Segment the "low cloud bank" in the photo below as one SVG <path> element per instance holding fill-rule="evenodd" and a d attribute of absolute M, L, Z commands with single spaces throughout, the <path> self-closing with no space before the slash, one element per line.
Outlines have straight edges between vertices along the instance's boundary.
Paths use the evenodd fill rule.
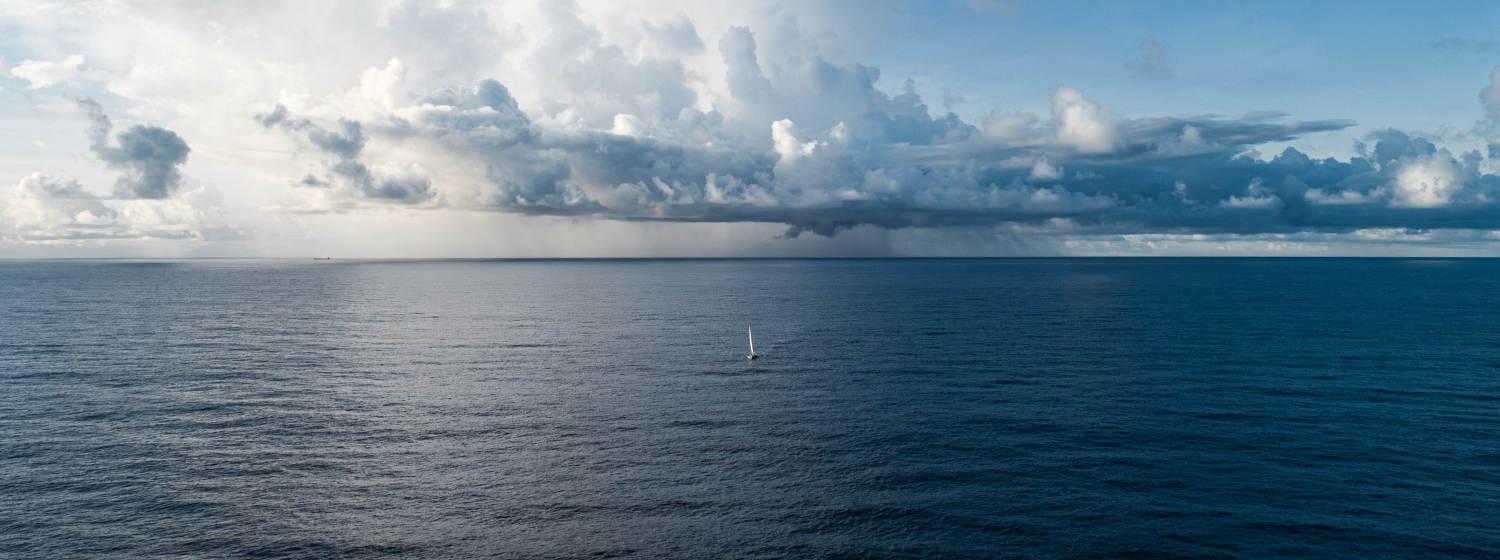
<path fill-rule="evenodd" d="M 90 122 L 87 132 L 91 152 L 105 165 L 123 172 L 114 185 L 112 196 L 102 196 L 92 193 L 76 180 L 65 180 L 37 172 L 9 186 L 0 186 L 0 241 L 17 241 L 35 244 L 73 244 L 111 241 L 156 239 L 177 240 L 234 240 L 246 238 L 247 232 L 233 226 L 220 207 L 221 197 L 213 187 L 199 184 L 187 189 L 180 169 L 191 151 L 187 143 L 173 131 L 152 125 L 134 125 L 110 138 L 113 124 L 99 103 L 89 97 L 76 102 Z"/>
<path fill-rule="evenodd" d="M 1453 154 L 1427 141 L 1391 129 L 1373 134 L 1364 153 L 1346 160 L 1311 158 L 1294 148 L 1261 158 L 1254 147 L 1353 126 L 1346 120 L 1295 121 L 1273 113 L 1220 117 L 1122 119 L 1075 89 L 1062 87 L 1053 95 L 1051 115 L 995 115 L 972 125 L 951 114 L 934 115 L 909 82 L 897 96 L 874 88 L 877 72 L 865 67 L 828 67 L 838 77 L 818 94 L 845 98 L 839 111 L 802 124 L 790 118 L 764 120 L 786 94 L 755 65 L 753 38 L 738 30 L 720 42 L 730 66 L 735 105 L 705 113 L 684 107 L 674 118 L 619 113 L 608 130 L 548 127 L 521 109 L 502 83 L 489 79 L 427 93 L 363 123 L 342 117 L 321 125 L 282 106 L 256 117 L 266 130 L 288 134 L 321 172 L 288 182 L 297 187 L 332 189 L 352 200 L 629 220 L 784 223 L 789 237 L 807 233 L 829 235 L 864 224 L 887 228 L 1065 223 L 1077 233 L 1175 232 L 1243 234 L 1383 228 L 1493 228 L 1500 225 L 1500 177 L 1480 171 L 1480 153 Z M 362 161 L 371 135 L 382 139 L 386 153 L 408 154 L 421 171 L 398 175 L 373 173 Z M 445 167 L 445 178 L 427 173 Z"/>
<path fill-rule="evenodd" d="M 449 3 L 349 4 L 336 22 L 322 16 L 327 7 L 286 4 L 240 8 L 230 26 L 187 8 L 119 3 L 119 13 L 178 32 L 143 37 L 172 58 L 104 71 L 87 66 L 95 53 L 20 63 L 9 71 L 38 91 L 84 82 L 106 82 L 106 91 L 235 133 L 244 145 L 203 147 L 285 184 L 271 210 L 304 213 L 444 209 L 662 222 L 753 222 L 783 224 L 785 236 L 832 235 L 854 228 L 998 228 L 1060 236 L 1337 234 L 1364 231 L 1500 230 L 1500 177 L 1487 172 L 1500 157 L 1500 70 L 1477 95 L 1483 117 L 1464 138 L 1489 138 L 1488 153 L 1449 151 L 1418 135 L 1388 129 L 1371 134 L 1354 157 L 1317 159 L 1286 145 L 1310 135 L 1346 131 L 1356 123 L 1341 119 L 1297 120 L 1280 113 L 1146 117 L 1119 114 L 1100 93 L 1059 85 L 1038 113 L 997 111 L 967 120 L 950 110 L 966 97 L 946 91 L 939 103 L 923 98 L 916 83 L 834 55 L 838 35 L 811 31 L 790 8 L 761 6 L 739 20 L 653 12 L 634 22 L 591 14 L 574 2 L 518 4 Z M 78 105 L 91 117 L 90 149 L 121 174 L 110 198 L 90 201 L 55 179 L 34 177 L 12 187 L 21 199 L 50 201 L 73 228 L 35 235 L 86 235 L 101 213 L 130 201 L 175 201 L 188 196 L 181 170 L 191 151 L 184 139 L 166 128 L 136 124 L 117 134 L 99 104 L 87 98 Z M 1147 35 L 1125 57 L 1122 71 L 1163 81 L 1172 77 L 1168 46 Z M 1014 17 L 1008 3 L 968 2 L 975 15 Z M 306 37 L 324 37 L 318 53 L 309 52 Z"/>

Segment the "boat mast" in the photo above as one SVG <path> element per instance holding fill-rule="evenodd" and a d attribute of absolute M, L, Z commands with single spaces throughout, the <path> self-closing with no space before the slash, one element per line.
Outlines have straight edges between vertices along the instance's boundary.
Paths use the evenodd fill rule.
<path fill-rule="evenodd" d="M 749 343 L 751 354 L 754 355 L 755 353 L 753 347 L 753 330 L 750 329 L 750 327 L 747 327 L 747 332 L 749 336 Z"/>

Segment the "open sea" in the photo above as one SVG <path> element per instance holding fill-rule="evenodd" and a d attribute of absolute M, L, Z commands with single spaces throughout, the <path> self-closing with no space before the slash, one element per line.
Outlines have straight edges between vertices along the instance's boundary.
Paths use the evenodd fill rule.
<path fill-rule="evenodd" d="M 0 556 L 4 558 L 1362 558 L 1500 558 L 1500 260 L 1427 259 L 1181 259 L 400 261 L 0 261 Z M 759 360 L 747 361 L 746 327 L 753 327 Z"/>

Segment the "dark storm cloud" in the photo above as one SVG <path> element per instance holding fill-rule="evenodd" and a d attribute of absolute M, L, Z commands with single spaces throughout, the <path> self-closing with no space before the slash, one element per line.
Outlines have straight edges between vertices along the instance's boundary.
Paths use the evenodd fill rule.
<path fill-rule="evenodd" d="M 92 122 L 88 130 L 91 151 L 110 167 L 124 170 L 125 174 L 116 181 L 114 195 L 119 198 L 165 199 L 180 188 L 182 178 L 179 167 L 185 163 L 191 149 L 175 132 L 155 126 L 135 125 L 117 135 L 115 147 L 109 144 L 112 123 L 99 104 L 90 97 L 78 100 L 79 106 L 88 114 Z"/>

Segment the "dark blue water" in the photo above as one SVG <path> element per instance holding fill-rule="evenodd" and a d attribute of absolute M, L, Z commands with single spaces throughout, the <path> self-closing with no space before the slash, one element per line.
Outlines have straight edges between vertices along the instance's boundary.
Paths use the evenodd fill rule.
<path fill-rule="evenodd" d="M 1062 259 L 1054 260 L 386 262 L 0 262 L 0 556 L 19 558 L 866 558 L 1495 558 L 1500 556 L 1500 268 L 1498 260 Z M 745 326 L 754 325 L 760 361 L 745 361 Z"/>

